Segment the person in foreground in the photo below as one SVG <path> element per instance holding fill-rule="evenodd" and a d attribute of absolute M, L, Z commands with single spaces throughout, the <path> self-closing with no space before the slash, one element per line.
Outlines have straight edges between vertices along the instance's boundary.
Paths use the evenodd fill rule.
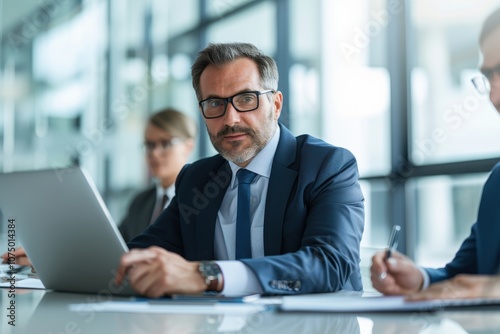
<path fill-rule="evenodd" d="M 278 89 L 278 73 L 275 60 L 261 53 L 253 44 L 239 43 L 211 44 L 199 53 L 192 67 L 192 82 L 211 142 L 219 154 L 185 166 L 177 177 L 174 198 L 156 221 L 128 244 L 132 250 L 122 257 L 115 284 L 121 284 L 126 277 L 133 288 L 142 295 L 154 297 L 177 293 L 197 293 L 212 291 L 230 295 L 253 293 L 274 294 L 290 294 L 352 290 L 362 290 L 359 252 L 364 222 L 364 201 L 359 184 L 356 160 L 350 152 L 308 135 L 295 136 L 278 121 L 283 105 L 283 95 Z"/>
<path fill-rule="evenodd" d="M 129 242 L 132 238 L 142 233 L 150 224 L 154 222 L 164 208 L 168 205 L 174 194 L 174 182 L 179 172 L 186 163 L 194 147 L 197 129 L 195 122 L 186 115 L 172 108 L 167 108 L 152 115 L 148 120 L 144 135 L 147 165 L 151 174 L 155 179 L 156 183 L 152 186 L 136 195 L 132 201 L 125 216 L 118 227 L 125 241 Z"/>
<path fill-rule="evenodd" d="M 389 260 L 385 261 L 385 252 L 379 252 L 372 257 L 371 280 L 374 288 L 387 295 L 407 295 L 409 300 L 500 297 L 500 164 L 496 164 L 483 189 L 477 220 L 472 227 L 471 234 L 463 243 L 452 261 L 443 268 L 438 269 L 424 268 L 417 267 L 408 257 L 396 252 Z M 479 92 L 489 91 L 490 101 L 500 113 L 500 8 L 488 17 L 483 26 L 480 37 L 480 46 L 483 57 L 483 63 L 481 67 L 482 76 L 472 80 Z"/>

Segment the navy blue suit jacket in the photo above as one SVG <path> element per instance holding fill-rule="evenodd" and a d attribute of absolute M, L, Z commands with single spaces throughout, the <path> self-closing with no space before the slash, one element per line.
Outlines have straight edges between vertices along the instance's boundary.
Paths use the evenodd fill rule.
<path fill-rule="evenodd" d="M 472 227 L 470 236 L 464 241 L 452 262 L 448 263 L 444 268 L 434 269 L 426 268 L 432 283 L 451 278 L 458 274 L 498 274 L 500 262 L 500 164 L 496 164 L 483 189 L 479 209 L 477 221 Z"/>
<path fill-rule="evenodd" d="M 359 266 L 360 257 L 359 252 L 364 223 L 364 199 L 358 183 L 358 171 L 354 156 L 348 151 L 307 135 L 295 137 L 281 124 L 281 132 L 278 147 L 273 161 L 265 207 L 264 230 L 264 257 L 242 260 L 255 274 L 266 294 L 283 294 L 325 292 L 341 290 L 363 290 Z M 218 155 L 185 166 L 176 180 L 176 195 L 154 224 L 129 243 L 129 247 L 145 248 L 154 244 L 176 253 L 191 261 L 214 260 L 214 239 L 217 213 L 231 178 L 231 170 L 227 161 Z"/>

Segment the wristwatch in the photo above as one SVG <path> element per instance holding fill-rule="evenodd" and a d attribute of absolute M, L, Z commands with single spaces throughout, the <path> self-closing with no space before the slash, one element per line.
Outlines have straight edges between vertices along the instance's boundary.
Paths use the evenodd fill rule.
<path fill-rule="evenodd" d="M 223 277 L 222 272 L 219 266 L 216 262 L 212 261 L 203 261 L 199 263 L 198 269 L 200 273 L 204 279 L 207 286 L 207 288 L 205 291 L 221 292 L 223 288 Z"/>

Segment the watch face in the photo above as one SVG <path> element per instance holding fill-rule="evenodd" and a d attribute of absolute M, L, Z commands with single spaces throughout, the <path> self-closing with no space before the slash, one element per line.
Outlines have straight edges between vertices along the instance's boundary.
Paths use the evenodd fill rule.
<path fill-rule="evenodd" d="M 217 275 L 221 273 L 220 272 L 219 266 L 213 263 L 209 262 L 201 262 L 200 265 L 200 271 L 202 275 L 206 278 L 210 278 L 211 280 L 217 277 Z"/>
<path fill-rule="evenodd" d="M 210 262 L 204 261 L 205 262 L 200 262 L 199 266 L 199 270 L 201 274 L 205 279 L 205 283 L 207 286 L 207 291 L 215 291 L 221 278 L 221 271 L 219 266 L 214 262 Z"/>

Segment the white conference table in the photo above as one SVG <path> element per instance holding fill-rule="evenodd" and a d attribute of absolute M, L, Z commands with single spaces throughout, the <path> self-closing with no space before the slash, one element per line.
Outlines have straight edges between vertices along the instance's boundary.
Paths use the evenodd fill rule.
<path fill-rule="evenodd" d="M 82 304 L 96 302 L 96 296 L 84 294 L 77 294 L 38 290 L 27 290 L 17 289 L 15 298 L 16 312 L 16 327 L 8 325 L 7 308 L 12 299 L 8 295 L 8 289 L 0 289 L 1 320 L 0 333 L 45 333 L 49 334 L 120 333 L 268 333 L 276 334 L 313 333 L 369 334 L 374 333 L 389 334 L 404 333 L 408 334 L 415 333 L 429 334 L 434 333 L 500 333 L 500 307 L 489 307 L 427 313 L 374 313 L 346 314 L 324 313 L 283 313 L 270 310 L 246 315 L 230 315 L 222 313 L 215 315 L 134 313 L 112 312 L 74 312 L 69 309 L 69 304 Z M 114 297 L 113 300 L 129 300 L 128 298 Z"/>

